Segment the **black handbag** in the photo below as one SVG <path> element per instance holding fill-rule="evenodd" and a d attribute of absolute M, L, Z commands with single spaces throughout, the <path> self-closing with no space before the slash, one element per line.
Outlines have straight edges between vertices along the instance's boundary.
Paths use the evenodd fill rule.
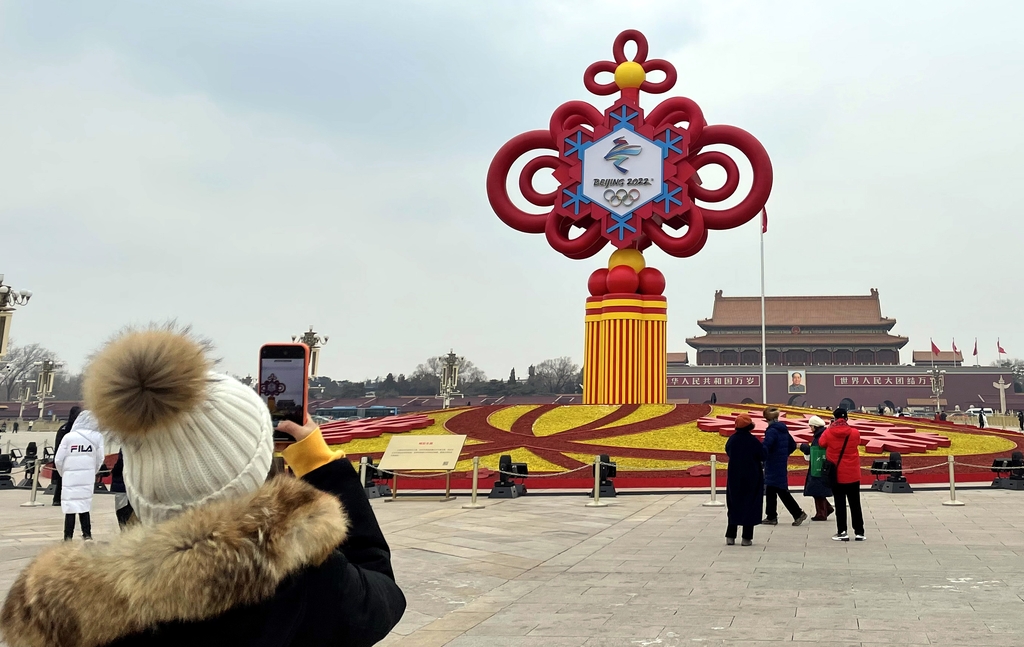
<path fill-rule="evenodd" d="M 835 487 L 838 483 L 838 462 L 841 462 L 844 453 L 849 439 L 849 434 L 845 439 L 838 457 L 837 462 L 832 462 L 826 458 L 823 463 L 821 469 L 821 477 L 830 489 Z"/>

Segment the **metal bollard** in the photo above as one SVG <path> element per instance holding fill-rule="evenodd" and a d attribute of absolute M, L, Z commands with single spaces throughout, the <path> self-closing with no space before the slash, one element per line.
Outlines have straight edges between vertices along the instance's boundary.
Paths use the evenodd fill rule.
<path fill-rule="evenodd" d="M 365 488 L 366 486 L 366 480 L 367 458 L 365 455 L 360 458 L 360 464 L 359 473 L 361 486 Z"/>
<path fill-rule="evenodd" d="M 716 455 L 711 455 L 710 459 L 711 467 L 710 481 L 711 497 L 709 501 L 703 503 L 702 505 L 706 507 L 720 507 L 724 506 L 724 503 L 717 500 L 717 459 Z"/>
<path fill-rule="evenodd" d="M 954 472 L 954 456 L 949 454 L 948 459 L 949 482 L 950 488 L 950 500 L 942 503 L 942 505 L 949 506 L 962 506 L 966 503 L 957 500 L 956 496 Z"/>
<path fill-rule="evenodd" d="M 479 456 L 472 458 L 473 464 L 471 498 L 470 503 L 462 505 L 462 509 L 480 509 L 486 506 L 477 503 L 478 489 L 479 465 Z"/>
<path fill-rule="evenodd" d="M 587 503 L 585 507 L 606 507 L 608 504 L 600 502 L 600 471 L 601 473 L 600 455 L 596 455 L 594 462 L 594 482 L 593 501 Z"/>
<path fill-rule="evenodd" d="M 40 476 L 38 466 L 39 462 L 39 458 L 33 459 L 33 481 L 31 490 L 30 499 L 27 503 L 22 503 L 20 507 L 40 507 L 44 505 L 43 503 L 37 501 L 37 494 L 39 478 Z"/>

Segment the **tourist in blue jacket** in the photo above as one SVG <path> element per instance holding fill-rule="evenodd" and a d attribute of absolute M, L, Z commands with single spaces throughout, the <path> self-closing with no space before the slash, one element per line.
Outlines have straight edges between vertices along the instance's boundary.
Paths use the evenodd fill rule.
<path fill-rule="evenodd" d="M 789 491 L 788 484 L 788 457 L 798 448 L 784 423 L 779 420 L 779 408 L 769 407 L 764 410 L 763 417 L 769 423 L 764 436 L 763 445 L 766 453 L 765 472 L 766 513 L 763 523 L 769 525 L 778 525 L 777 500 L 781 499 L 786 508 L 794 517 L 793 526 L 799 526 L 807 519 L 807 515 L 797 503 Z"/>

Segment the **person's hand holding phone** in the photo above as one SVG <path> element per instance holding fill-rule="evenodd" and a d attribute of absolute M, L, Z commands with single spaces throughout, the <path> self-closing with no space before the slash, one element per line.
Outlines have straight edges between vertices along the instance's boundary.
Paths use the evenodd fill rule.
<path fill-rule="evenodd" d="M 310 419 L 307 412 L 305 419 L 305 425 L 299 425 L 292 421 L 286 420 L 280 422 L 276 428 L 276 431 L 282 432 L 292 437 L 297 442 L 305 439 L 317 430 L 319 425 Z M 292 443 L 287 442 L 275 442 L 275 451 L 281 451 Z"/>

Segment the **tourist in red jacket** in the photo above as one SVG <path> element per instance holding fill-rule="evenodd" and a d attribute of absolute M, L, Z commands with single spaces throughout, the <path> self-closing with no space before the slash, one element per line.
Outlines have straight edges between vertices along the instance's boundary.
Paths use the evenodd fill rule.
<path fill-rule="evenodd" d="M 837 533 L 832 539 L 838 541 L 849 541 L 846 506 L 848 500 L 852 518 L 852 524 L 856 541 L 865 541 L 864 523 L 860 500 L 860 480 L 861 476 L 859 446 L 860 442 L 859 431 L 848 424 L 848 414 L 845 408 L 838 408 L 833 413 L 834 421 L 819 439 L 819 445 L 826 448 L 826 460 L 837 464 L 836 483 L 832 488 L 835 499 Z"/>

